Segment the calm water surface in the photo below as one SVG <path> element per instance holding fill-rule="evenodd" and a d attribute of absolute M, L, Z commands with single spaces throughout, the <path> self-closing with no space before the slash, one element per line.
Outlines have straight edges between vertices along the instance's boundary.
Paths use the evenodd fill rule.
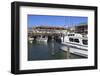
<path fill-rule="evenodd" d="M 51 60 L 55 59 L 53 60 L 58 59 L 75 59 L 84 58 L 73 54 L 71 54 L 69 53 L 60 49 L 61 46 L 63 46 L 59 43 L 55 41 L 43 42 L 37 41 L 32 42 L 34 43 L 28 43 L 28 59 L 29 61 L 36 60 Z"/>

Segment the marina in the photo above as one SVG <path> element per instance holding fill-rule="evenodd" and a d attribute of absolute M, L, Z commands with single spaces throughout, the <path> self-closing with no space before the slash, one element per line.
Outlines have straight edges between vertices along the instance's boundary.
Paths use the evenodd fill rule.
<path fill-rule="evenodd" d="M 31 30 L 29 30 L 28 37 L 29 37 L 28 40 L 28 59 L 29 61 L 34 60 L 51 60 L 55 59 L 53 60 L 58 59 L 73 59 L 88 58 L 88 38 L 87 34 L 77 33 L 73 32 L 69 32 L 68 29 L 66 29 L 62 27 L 53 27 L 43 26 L 39 26 L 37 27 L 33 27 L 33 29 Z"/>

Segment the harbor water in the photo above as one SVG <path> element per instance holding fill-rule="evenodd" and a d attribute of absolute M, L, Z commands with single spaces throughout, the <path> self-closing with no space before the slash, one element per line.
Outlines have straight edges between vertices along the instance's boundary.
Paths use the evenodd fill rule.
<path fill-rule="evenodd" d="M 28 61 L 39 60 L 49 60 L 64 59 L 76 59 L 85 58 L 80 56 L 70 53 L 71 52 L 61 50 L 60 47 L 64 45 L 61 45 L 61 43 L 54 41 L 45 42 L 41 41 L 34 41 L 31 43 L 28 42 Z"/>

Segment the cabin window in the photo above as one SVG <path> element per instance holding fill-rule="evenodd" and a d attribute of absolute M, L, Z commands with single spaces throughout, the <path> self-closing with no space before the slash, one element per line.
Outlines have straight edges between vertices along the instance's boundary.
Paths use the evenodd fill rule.
<path fill-rule="evenodd" d="M 84 45 L 88 45 L 88 40 L 82 40 L 82 41 Z"/>
<path fill-rule="evenodd" d="M 75 42 L 79 43 L 79 39 L 74 39 L 74 43 Z"/>
<path fill-rule="evenodd" d="M 74 34 L 68 34 L 68 36 L 74 36 Z"/>
<path fill-rule="evenodd" d="M 73 42 L 73 38 L 69 38 L 69 41 L 72 42 Z"/>

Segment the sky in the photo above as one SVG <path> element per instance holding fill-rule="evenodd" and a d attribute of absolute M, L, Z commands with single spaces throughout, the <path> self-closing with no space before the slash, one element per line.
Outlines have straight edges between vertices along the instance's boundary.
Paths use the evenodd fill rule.
<path fill-rule="evenodd" d="M 28 15 L 28 27 L 39 26 L 43 25 L 52 26 L 63 26 L 68 27 L 77 25 L 81 23 L 88 23 L 88 17 L 72 16 L 59 16 L 45 15 Z"/>

